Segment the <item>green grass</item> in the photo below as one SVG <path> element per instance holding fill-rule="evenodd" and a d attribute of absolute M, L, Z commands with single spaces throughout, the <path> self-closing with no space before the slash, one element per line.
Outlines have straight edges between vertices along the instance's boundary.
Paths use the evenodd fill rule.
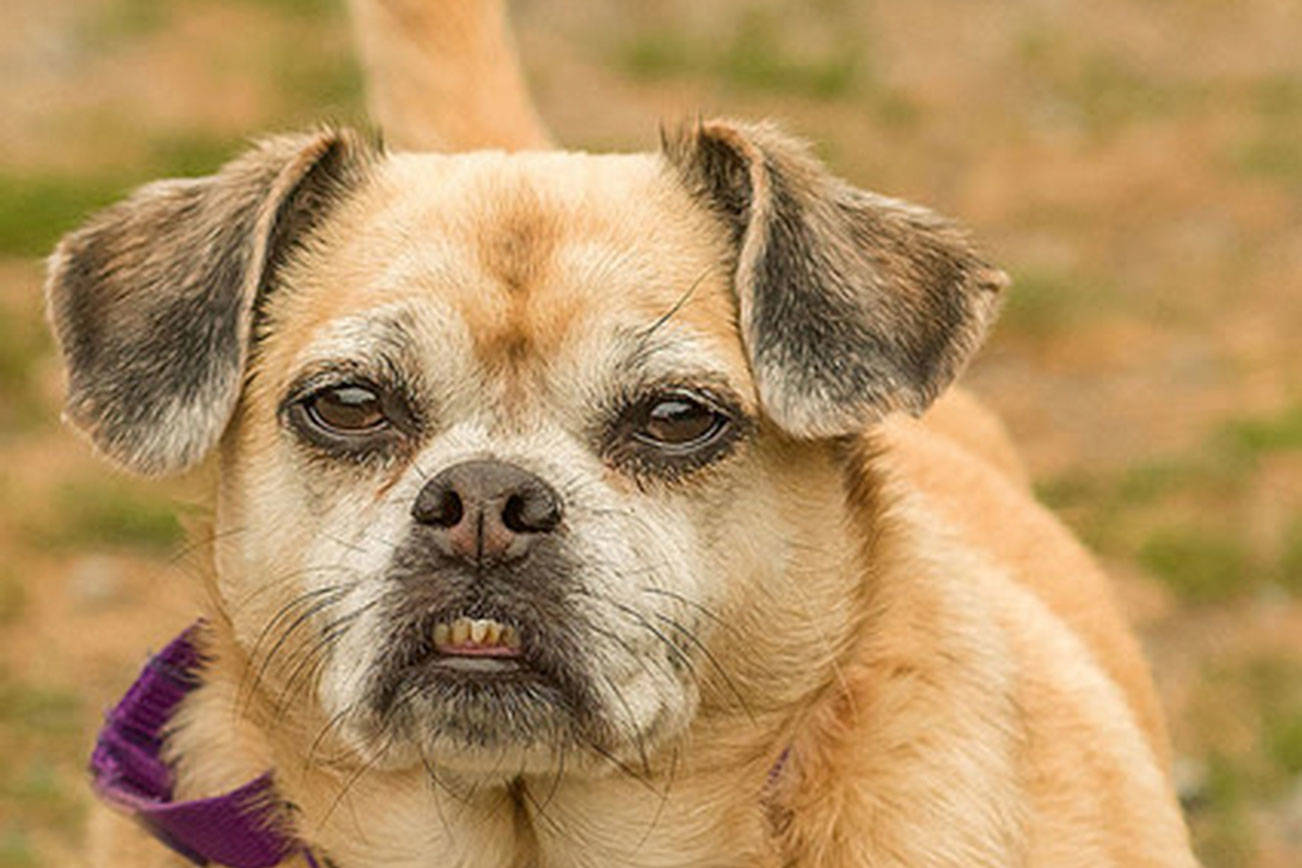
<path fill-rule="evenodd" d="M 1302 138 L 1268 132 L 1241 147 L 1237 152 L 1235 162 L 1240 170 L 1247 174 L 1285 182 L 1302 182 Z"/>
<path fill-rule="evenodd" d="M 1187 456 L 1164 458 L 1139 463 L 1123 470 L 1116 484 L 1115 498 L 1120 504 L 1134 506 L 1149 504 L 1164 497 L 1191 489 L 1207 492 L 1218 490 L 1233 489 L 1240 480 L 1236 475 L 1226 473 L 1220 465 L 1201 461 Z"/>
<path fill-rule="evenodd" d="M 1141 66 L 1130 55 L 1103 47 L 1077 48 L 1078 42 L 1069 31 L 1058 26 L 1039 23 L 1027 29 L 1019 39 L 1018 54 L 1024 80 L 1043 97 L 1070 108 L 1070 115 L 1086 130 L 1096 135 L 1108 135 L 1130 123 L 1145 122 L 1180 111 L 1195 110 L 1213 95 L 1207 86 L 1198 81 L 1165 77 Z"/>
<path fill-rule="evenodd" d="M 1250 102 L 1256 110 L 1257 120 L 1248 139 L 1240 143 L 1231 153 L 1231 165 L 1241 173 L 1293 187 L 1302 184 L 1302 84 L 1295 76 L 1271 76 L 1255 83 Z"/>
<path fill-rule="evenodd" d="M 1252 808 L 1287 798 L 1302 769 L 1302 661 L 1283 656 L 1257 655 L 1206 666 L 1198 683 L 1189 716 L 1197 723 L 1198 741 L 1189 747 L 1205 764 L 1206 773 L 1201 787 L 1188 809 L 1196 851 L 1207 866 L 1234 866 L 1250 864 L 1257 847 Z M 1238 731 L 1235 739 L 1225 739 L 1227 727 Z"/>
<path fill-rule="evenodd" d="M 1144 461 L 1116 471 L 1105 472 L 1073 470 L 1035 484 L 1037 497 L 1052 509 L 1069 512 L 1096 511 L 1100 518 L 1112 516 L 1124 519 L 1127 513 L 1142 509 L 1187 492 L 1210 496 L 1232 497 L 1240 493 L 1244 481 L 1240 472 L 1219 462 L 1207 460 L 1204 453 L 1193 456 L 1173 456 Z"/>
<path fill-rule="evenodd" d="M 1302 515 L 1297 515 L 1290 524 L 1285 533 L 1281 548 L 1278 567 L 1278 580 L 1281 586 L 1298 596 L 1302 596 Z"/>
<path fill-rule="evenodd" d="M 0 174 L 0 254 L 23 256 L 42 256 L 48 254 L 59 236 L 76 225 L 91 213 L 121 197 L 131 185 L 122 178 L 18 175 L 5 172 Z"/>
<path fill-rule="evenodd" d="M 0 433 L 10 434 L 22 431 L 28 431 L 50 423 L 53 414 L 42 398 L 37 381 L 38 363 L 50 352 L 51 344 L 47 329 L 39 313 L 39 305 L 31 304 L 24 310 L 16 310 L 6 306 L 0 306 Z M 38 293 L 34 284 L 31 292 Z"/>
<path fill-rule="evenodd" d="M 1254 460 L 1267 453 L 1288 450 L 1302 449 L 1302 403 L 1295 403 L 1271 415 L 1240 418 L 1228 421 L 1217 435 L 1220 445 L 1236 457 Z"/>
<path fill-rule="evenodd" d="M 1000 315 L 999 326 L 1001 332 L 1033 338 L 1052 337 L 1116 309 L 1122 299 L 1115 288 L 1102 278 L 1072 271 L 1048 268 L 1029 268 L 1012 273 L 1012 284 Z"/>
<path fill-rule="evenodd" d="M 1201 862 L 1211 868 L 1247 865 L 1256 853 L 1255 833 L 1247 812 L 1250 786 L 1247 780 L 1247 774 L 1241 764 L 1214 751 L 1207 759 L 1207 776 L 1199 804 L 1191 810 L 1191 827 L 1194 849 Z"/>
<path fill-rule="evenodd" d="M 7 773 L 0 777 L 0 799 L 21 806 L 22 813 L 45 828 L 52 828 L 69 835 L 76 834 L 80 828 L 84 813 L 84 805 L 71 790 L 66 776 L 43 755 L 14 759 Z"/>
<path fill-rule="evenodd" d="M 267 74 L 279 87 L 286 123 L 291 126 L 328 120 L 339 123 L 364 124 L 366 118 L 364 106 L 364 80 L 360 67 L 350 55 L 322 55 L 294 52 L 276 55 Z"/>
<path fill-rule="evenodd" d="M 62 234 L 74 228 L 95 211 L 122 198 L 138 185 L 157 178 L 201 175 L 210 173 L 239 151 L 246 143 L 226 137 L 191 132 L 183 134 L 157 134 L 150 143 L 148 158 L 142 163 L 91 175 L 30 175 L 0 172 L 0 254 L 31 257 L 47 255 Z"/>
<path fill-rule="evenodd" d="M 1071 77 L 1061 83 L 1064 92 L 1080 106 L 1093 125 L 1104 128 L 1142 118 L 1146 120 L 1169 113 L 1184 100 L 1184 92 L 1158 80 L 1155 76 L 1135 67 L 1132 61 L 1122 55 L 1097 51 L 1084 57 Z"/>
<path fill-rule="evenodd" d="M 1145 541 L 1137 552 L 1137 559 L 1142 566 L 1172 589 L 1183 600 L 1196 604 L 1217 603 L 1233 598 L 1254 582 L 1255 574 L 1248 551 L 1237 538 L 1216 530 L 1184 526 L 1159 529 Z"/>
<path fill-rule="evenodd" d="M 5 749 L 5 762 L 0 763 L 0 815 L 17 820 L 0 827 L 0 867 L 32 864 L 31 843 L 21 830 L 39 828 L 53 832 L 72 842 L 80 836 L 84 818 L 82 771 L 86 749 L 81 699 L 67 692 L 26 684 L 0 669 L 0 743 Z"/>
<path fill-rule="evenodd" d="M 1276 74 L 1264 76 L 1253 81 L 1251 85 L 1251 100 L 1257 113 L 1266 118 L 1274 120 L 1302 119 L 1302 81 L 1295 75 Z"/>
<path fill-rule="evenodd" d="M 1074 469 L 1036 484 L 1037 497 L 1061 515 L 1090 546 L 1105 555 L 1136 563 L 1169 588 L 1180 601 L 1192 605 L 1208 605 L 1235 600 L 1271 584 L 1302 597 L 1302 514 L 1296 516 L 1278 540 L 1249 546 L 1247 529 L 1254 520 L 1253 494 L 1267 469 L 1259 464 L 1262 457 L 1274 452 L 1302 449 L 1302 407 L 1295 402 L 1272 414 L 1231 418 L 1214 429 L 1200 448 L 1114 470 Z"/>
<path fill-rule="evenodd" d="M 271 9 L 279 13 L 311 18 L 316 21 L 326 17 L 341 17 L 344 12 L 344 0 L 237 0 L 244 4 Z"/>
<path fill-rule="evenodd" d="M 1302 662 L 1291 659 L 1265 657 L 1250 661 L 1241 676 L 1250 689 L 1259 712 L 1261 749 L 1266 760 L 1264 777 L 1260 786 L 1269 791 L 1279 791 L 1286 787 L 1294 776 L 1302 774 Z"/>
<path fill-rule="evenodd" d="M 1267 721 L 1265 735 L 1267 752 L 1272 761 L 1278 768 L 1291 775 L 1302 774 L 1302 706 L 1273 717 Z"/>
<path fill-rule="evenodd" d="M 788 91 L 822 99 L 834 98 L 848 93 L 854 84 L 858 61 L 856 46 L 841 46 L 820 57 L 799 57 L 785 51 L 779 36 L 779 25 L 773 20 L 752 14 L 743 20 L 735 36 L 717 58 L 716 67 L 719 74 L 739 87 L 753 90 L 775 92 Z"/>
<path fill-rule="evenodd" d="M 0 868 L 31 868 L 38 865 L 36 857 L 32 849 L 26 832 L 13 821 L 6 821 L 4 825 L 0 827 Z"/>
<path fill-rule="evenodd" d="M 1078 470 L 1073 470 L 1048 479 L 1036 481 L 1034 487 L 1037 498 L 1048 507 L 1055 510 L 1068 510 L 1087 506 L 1104 496 L 1105 483 L 1099 476 Z"/>
<path fill-rule="evenodd" d="M 68 483 L 56 491 L 54 522 L 31 527 L 31 538 L 46 548 L 63 549 L 132 548 L 156 552 L 166 552 L 182 542 L 183 532 L 175 514 L 175 508 L 169 501 L 146 493 L 122 479 Z"/>
<path fill-rule="evenodd" d="M 145 177 L 190 177 L 206 175 L 214 172 L 248 145 L 248 141 L 193 132 L 157 135 L 150 141 L 148 164 L 138 172 Z"/>
<path fill-rule="evenodd" d="M 26 589 L 20 577 L 8 565 L 0 564 L 0 626 L 16 622 L 23 614 L 26 609 L 27 601 Z"/>
<path fill-rule="evenodd" d="M 81 37 L 92 49 L 103 50 L 114 48 L 130 40 L 150 35 L 162 29 L 170 20 L 170 13 L 176 7 L 167 0 L 115 0 L 97 6 L 80 28 Z"/>
<path fill-rule="evenodd" d="M 29 736 L 54 737 L 77 734 L 79 730 L 80 699 L 73 694 L 53 689 L 34 687 L 12 679 L 7 673 L 0 671 L 0 726 L 4 727 Z"/>
<path fill-rule="evenodd" d="M 861 79 L 861 60 L 865 53 L 862 45 L 846 40 L 818 55 L 794 52 L 784 43 L 780 23 L 770 16 L 754 9 L 740 20 L 730 36 L 714 40 L 690 37 L 678 31 L 661 31 L 641 34 L 621 47 L 617 58 L 618 66 L 637 79 L 659 79 L 687 75 L 696 75 L 724 81 L 742 90 L 792 94 L 823 100 L 845 96 L 853 92 Z M 902 100 L 897 99 L 891 109 L 903 115 Z"/>

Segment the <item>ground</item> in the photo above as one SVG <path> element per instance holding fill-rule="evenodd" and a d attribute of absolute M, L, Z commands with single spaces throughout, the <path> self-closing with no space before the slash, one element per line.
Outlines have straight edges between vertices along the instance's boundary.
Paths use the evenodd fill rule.
<path fill-rule="evenodd" d="M 597 150 L 651 147 L 658 121 L 713 114 L 776 118 L 813 141 L 826 161 L 857 183 L 961 216 L 1016 281 L 1003 320 L 965 381 L 1006 418 L 1029 463 L 1040 496 L 1093 546 L 1115 577 L 1151 657 L 1172 724 L 1180 780 L 1198 851 L 1208 866 L 1284 866 L 1302 863 L 1302 341 L 1302 5 L 1290 0 L 1101 0 L 1088 4 L 983 0 L 578 3 L 531 0 L 514 5 L 530 80 L 546 115 L 566 145 Z M 195 562 L 179 527 L 196 511 L 194 483 L 134 480 L 111 472 L 57 421 L 62 379 L 41 319 L 41 255 L 88 210 L 155 176 L 209 172 L 253 134 L 330 119 L 361 121 L 360 82 L 339 0 L 8 0 L 0 46 L 0 654 L 0 867 L 77 864 L 88 797 L 83 766 L 97 720 L 145 656 L 189 620 Z"/>

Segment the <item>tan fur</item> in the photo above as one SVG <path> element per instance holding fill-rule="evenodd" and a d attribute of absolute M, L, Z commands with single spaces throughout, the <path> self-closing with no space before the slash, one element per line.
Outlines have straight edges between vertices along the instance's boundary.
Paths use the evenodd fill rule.
<path fill-rule="evenodd" d="M 922 421 L 928 428 L 996 468 L 1023 487 L 1029 487 L 1030 483 L 1028 472 L 1003 421 L 968 390 L 960 386 L 952 388 L 941 396 L 922 417 Z"/>
<path fill-rule="evenodd" d="M 385 130 L 392 144 L 405 149 L 448 150 L 500 147 L 513 150 L 548 147 L 550 140 L 530 101 L 511 46 L 502 4 L 491 0 L 349 0 L 367 78 L 371 115 Z"/>
<path fill-rule="evenodd" d="M 643 866 L 1194 865 L 1168 776 L 1168 745 L 1146 666 L 1090 556 L 1028 494 L 1025 473 L 998 420 L 967 394 L 951 390 L 919 421 L 893 416 L 842 439 L 801 437 L 769 417 L 753 371 L 753 337 L 738 326 L 737 261 L 728 226 L 675 176 L 675 157 L 489 153 L 386 157 L 282 265 L 243 392 L 219 447 L 204 685 L 187 701 L 168 744 L 182 799 L 218 794 L 272 768 L 295 832 L 345 868 L 368 866 Z M 568 516 L 576 525 L 630 512 L 652 526 L 626 573 L 680 558 L 689 573 L 659 578 L 709 606 L 692 680 L 696 695 L 636 742 L 622 741 L 600 756 L 574 748 L 560 764 L 520 747 L 483 766 L 472 753 L 415 757 L 358 740 L 336 725 L 327 707 L 331 660 L 314 660 L 310 632 L 283 631 L 272 656 L 264 631 L 293 600 L 324 549 L 356 566 L 360 548 L 384 551 L 429 463 L 487 450 L 579 478 Z M 591 455 L 581 439 L 631 334 L 664 340 L 649 358 L 670 374 L 694 365 L 734 393 L 758 429 L 731 457 L 672 484 L 639 482 Z M 362 351 L 391 318 L 404 327 L 400 356 L 444 427 L 416 455 L 371 472 L 305 461 L 276 414 L 293 377 L 319 360 Z M 468 132 L 395 97 L 384 111 L 408 139 L 431 144 L 428 128 L 452 140 L 513 146 L 538 129 L 508 98 L 505 119 L 532 132 L 514 134 L 481 119 Z M 122 820 L 97 817 L 92 843 L 99 866 L 185 864 L 127 832 Z M 412 63 L 406 34 L 373 25 L 389 4 L 354 3 L 369 50 L 377 81 Z M 509 56 L 496 48 L 475 60 L 510 78 Z M 466 3 L 466 13 L 501 28 L 500 7 Z M 437 28 L 430 3 L 413 32 Z M 602 497 L 585 515 L 581 491 Z"/>

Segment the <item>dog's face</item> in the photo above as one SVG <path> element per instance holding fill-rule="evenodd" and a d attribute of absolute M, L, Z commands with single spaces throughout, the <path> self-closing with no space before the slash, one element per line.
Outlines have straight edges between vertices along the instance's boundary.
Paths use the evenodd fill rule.
<path fill-rule="evenodd" d="M 488 774 L 641 761 L 702 716 L 751 715 L 795 700 L 854 619 L 856 530 L 847 527 L 835 440 L 897 407 L 920 411 L 955 374 L 980 337 L 1001 282 L 949 227 L 921 210 L 845 187 L 771 130 L 714 124 L 684 133 L 657 155 L 382 155 L 342 132 L 273 140 L 211 178 L 150 186 L 64 241 L 51 263 L 50 310 L 70 371 L 69 416 L 113 459 L 150 473 L 186 468 L 221 442 L 215 554 L 220 603 L 263 686 L 280 701 L 307 705 L 357 753 L 382 766 L 430 762 Z"/>
<path fill-rule="evenodd" d="M 284 575 L 293 577 L 261 600 L 232 610 L 237 628 L 250 646 L 275 613 L 320 610 L 313 633 L 338 635 L 321 667 L 317 698 L 361 746 L 398 742 L 385 759 L 401 762 L 405 742 L 444 762 L 516 767 L 557 763 L 556 747 L 588 746 L 620 757 L 682 728 L 698 700 L 694 668 L 708 665 L 694 643 L 708 641 L 726 611 L 730 574 L 751 575 L 784 556 L 763 534 L 775 522 L 754 391 L 732 317 L 726 251 L 705 215 L 669 184 L 655 157 L 400 155 L 377 167 L 370 183 L 337 213 L 327 241 L 287 265 L 262 314 L 265 334 L 248 366 L 251 379 L 224 446 L 220 575 L 223 597 L 239 602 Z"/>

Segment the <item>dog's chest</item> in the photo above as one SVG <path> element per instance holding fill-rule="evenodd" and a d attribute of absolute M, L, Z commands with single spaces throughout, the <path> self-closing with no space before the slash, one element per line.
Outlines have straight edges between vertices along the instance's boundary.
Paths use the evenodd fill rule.
<path fill-rule="evenodd" d="M 699 782 L 685 782 L 665 788 L 612 779 L 560 785 L 536 793 L 510 792 L 504 788 L 456 796 L 426 784 L 390 789 L 387 794 L 357 793 L 346 797 L 321 827 L 314 842 L 340 868 L 364 868 L 381 865 L 397 868 L 504 868 L 574 868 L 616 865 L 664 866 L 744 864 L 750 866 L 769 864 L 770 849 L 759 808 L 728 810 L 726 801 L 715 801 L 711 810 L 703 810 Z"/>

